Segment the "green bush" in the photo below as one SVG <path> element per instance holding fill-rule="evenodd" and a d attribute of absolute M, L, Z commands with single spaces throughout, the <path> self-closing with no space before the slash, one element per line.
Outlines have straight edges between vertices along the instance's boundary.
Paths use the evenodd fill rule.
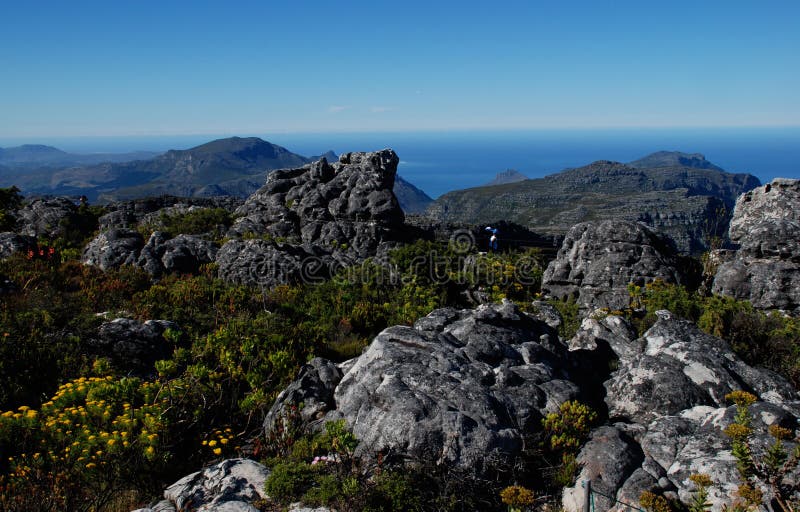
<path fill-rule="evenodd" d="M 223 208 L 197 208 L 187 212 L 170 214 L 162 213 L 156 222 L 142 226 L 145 231 L 162 230 L 174 235 L 183 234 L 190 234 L 194 235 L 209 234 L 215 237 L 221 237 L 233 223 L 233 216 L 229 211 Z"/>
<path fill-rule="evenodd" d="M 22 206 L 23 197 L 19 194 L 20 190 L 15 186 L 8 188 L 0 188 L 0 232 L 5 231 L 12 231 L 16 224 L 16 219 L 12 213 Z"/>
<path fill-rule="evenodd" d="M 295 500 L 309 490 L 315 482 L 314 471 L 311 465 L 305 462 L 283 462 L 272 467 L 271 472 L 265 482 L 265 492 L 273 499 L 283 504 L 287 504 Z"/>

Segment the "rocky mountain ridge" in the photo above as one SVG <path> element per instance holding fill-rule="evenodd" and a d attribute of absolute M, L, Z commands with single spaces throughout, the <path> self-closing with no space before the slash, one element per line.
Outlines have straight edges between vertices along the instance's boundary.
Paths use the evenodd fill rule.
<path fill-rule="evenodd" d="M 331 163 L 339 159 L 332 150 L 322 155 L 307 157 L 295 154 L 282 147 L 254 137 L 244 138 L 232 137 L 213 141 L 185 150 L 170 150 L 162 154 L 147 152 L 81 155 L 71 154 L 50 146 L 26 145 L 13 148 L 0 149 L 0 186 L 18 186 L 27 195 L 83 195 L 93 202 L 97 200 L 112 205 L 120 201 L 159 196 L 201 197 L 209 198 L 223 196 L 246 198 L 260 188 L 270 171 L 280 168 L 292 168 L 324 158 Z M 398 177 L 395 183 L 395 194 L 406 213 L 421 213 L 433 199 L 408 181 Z"/>
<path fill-rule="evenodd" d="M 535 232 L 562 235 L 578 222 L 608 220 L 627 220 L 645 223 L 653 229 L 665 233 L 675 240 L 680 250 L 688 254 L 707 248 L 709 238 L 723 235 L 737 196 L 760 184 L 752 175 L 720 172 L 712 163 L 705 167 L 674 165 L 651 167 L 641 166 L 665 163 L 663 155 L 657 158 L 645 157 L 635 166 L 618 162 L 598 161 L 584 167 L 568 170 L 542 178 L 489 187 L 480 187 L 447 193 L 435 200 L 425 213 L 440 221 L 479 223 L 490 223 L 502 218 L 524 225 Z"/>

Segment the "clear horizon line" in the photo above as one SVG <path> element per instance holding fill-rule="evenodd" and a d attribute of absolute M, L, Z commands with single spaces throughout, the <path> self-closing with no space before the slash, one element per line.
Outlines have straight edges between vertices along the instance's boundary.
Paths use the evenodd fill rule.
<path fill-rule="evenodd" d="M 389 134 L 459 132 L 511 132 L 580 131 L 671 130 L 711 130 L 772 129 L 800 129 L 800 124 L 752 124 L 730 125 L 604 125 L 586 126 L 578 125 L 547 127 L 467 127 L 415 128 L 371 130 L 369 129 L 307 130 L 244 129 L 240 131 L 220 130 L 145 132 L 108 133 L 54 134 L 0 134 L 0 139 L 44 139 L 51 138 L 58 139 L 134 137 L 187 137 L 194 136 L 235 137 L 250 137 L 262 135 L 280 135 Z"/>

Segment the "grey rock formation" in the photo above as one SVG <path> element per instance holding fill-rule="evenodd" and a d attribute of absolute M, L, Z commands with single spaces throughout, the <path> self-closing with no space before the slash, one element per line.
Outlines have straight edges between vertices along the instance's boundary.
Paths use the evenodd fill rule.
<path fill-rule="evenodd" d="M 730 502 L 740 481 L 725 428 L 734 421 L 735 407 L 725 402 L 725 394 L 742 388 L 758 397 L 750 409 L 756 458 L 769 443 L 768 425 L 797 429 L 800 405 L 798 393 L 781 376 L 745 365 L 723 340 L 707 335 L 693 325 L 661 310 L 655 325 L 640 337 L 622 317 L 597 313 L 585 319 L 577 335 L 566 345 L 556 339 L 552 327 L 506 302 L 468 310 L 440 309 L 421 319 L 412 327 L 394 327 L 384 330 L 360 357 L 337 366 L 319 358 L 304 367 L 299 378 L 279 396 L 265 422 L 267 432 L 279 425 L 289 406 L 298 406 L 301 420 L 312 430 L 321 428 L 324 422 L 344 418 L 360 442 L 356 454 L 368 458 L 385 449 L 409 458 L 480 472 L 518 457 L 521 439 L 541 431 L 541 418 L 571 398 L 589 403 L 607 422 L 595 428 L 578 457 L 581 466 L 577 486 L 566 489 L 562 499 L 565 510 L 579 510 L 584 498 L 581 480 L 590 480 L 595 490 L 636 506 L 643 490 L 655 491 L 686 502 L 694 490 L 689 475 L 706 472 L 714 482 L 709 495 L 716 510 Z M 602 511 L 610 509 L 612 502 L 595 495 L 595 509 Z M 538 316 L 550 317 L 549 311 L 539 311 Z M 605 393 L 593 393 L 591 388 L 604 389 Z M 788 478 L 800 477 L 795 469 Z"/>
<path fill-rule="evenodd" d="M 360 441 L 356 454 L 369 458 L 381 451 L 394 450 L 418 460 L 443 463 L 477 472 L 485 471 L 499 460 L 509 461 L 521 451 L 524 437 L 541 430 L 541 419 L 565 401 L 578 397 L 578 386 L 569 380 L 566 348 L 548 325 L 525 315 L 509 302 L 501 304 L 484 305 L 472 310 L 441 309 L 419 320 L 414 327 L 392 327 L 380 333 L 362 355 L 346 367 L 340 381 L 330 363 L 318 362 L 305 368 L 301 379 L 283 393 L 268 415 L 265 427 L 269 432 L 279 419 L 281 410 L 291 404 L 299 405 L 298 399 L 310 404 L 313 413 L 300 412 L 309 419 L 323 417 L 316 423 L 343 418 Z"/>
<path fill-rule="evenodd" d="M 301 368 L 297 378 L 285 389 L 280 393 L 265 420 L 265 425 L 272 426 L 288 417 L 289 412 L 286 408 L 303 404 L 298 411 L 303 421 L 310 423 L 322 419 L 327 412 L 335 408 L 334 392 L 343 375 L 342 369 L 337 365 L 325 359 L 317 357 L 312 360 Z"/>
<path fill-rule="evenodd" d="M 257 462 L 247 459 L 228 459 L 182 478 L 167 488 L 164 492 L 165 499 L 150 507 L 138 510 L 133 512 L 170 512 L 191 510 L 197 512 L 259 512 L 253 503 L 258 500 L 267 498 L 263 485 L 269 475 L 269 470 Z"/>
<path fill-rule="evenodd" d="M 722 407 L 726 405 L 724 396 L 732 391 L 744 388 L 776 404 L 790 404 L 798 398 L 792 386 L 779 376 L 763 369 L 755 369 L 742 362 L 724 340 L 706 334 L 689 322 L 672 317 L 668 312 L 664 312 L 658 322 L 639 339 L 630 344 L 643 350 L 639 353 L 627 352 L 619 361 L 619 368 L 605 384 L 610 417 L 630 422 L 646 423 L 662 416 L 675 415 L 694 406 Z"/>
<path fill-rule="evenodd" d="M 715 293 L 726 295 L 742 300 L 749 300 L 755 308 L 784 310 L 794 313 L 800 312 L 800 180 L 777 179 L 770 183 L 742 195 L 737 201 L 730 227 L 730 238 L 741 246 L 734 258 L 719 265 L 712 288 Z"/>
<path fill-rule="evenodd" d="M 36 237 L 58 238 L 63 232 L 63 223 L 70 218 L 77 215 L 77 206 L 69 199 L 62 197 L 48 199 L 38 199 L 33 201 L 17 211 L 17 232 L 21 234 Z"/>
<path fill-rule="evenodd" d="M 119 318 L 104 323 L 98 328 L 97 336 L 88 340 L 89 347 L 98 354 L 109 357 L 117 367 L 142 375 L 150 375 L 154 373 L 154 364 L 156 360 L 168 358 L 171 354 L 174 348 L 173 344 L 164 338 L 164 332 L 168 329 L 179 330 L 177 324 L 163 320 L 148 320 L 143 322 L 126 318 Z"/>
<path fill-rule="evenodd" d="M 750 409 L 753 422 L 755 445 L 765 447 L 770 443 L 767 426 L 776 424 L 793 430 L 797 428 L 800 411 L 797 392 L 782 378 L 768 371 L 749 367 L 740 360 L 723 340 L 707 335 L 688 322 L 674 318 L 669 312 L 662 311 L 656 324 L 638 340 L 622 318 L 610 316 L 600 319 L 587 319 L 570 345 L 585 350 L 606 345 L 612 349 L 618 368 L 605 383 L 607 404 L 612 424 L 595 429 L 589 442 L 582 449 L 578 460 L 584 463 L 576 481 L 591 480 L 592 487 L 621 501 L 636 505 L 642 491 L 653 490 L 672 498 L 688 501 L 694 488 L 688 477 L 694 473 L 707 473 L 715 483 L 710 490 L 710 499 L 717 511 L 723 504 L 730 504 L 740 481 L 729 438 L 722 432 L 732 421 L 736 409 L 725 402 L 724 395 L 741 388 L 756 395 L 759 399 Z M 579 510 L 585 491 L 580 484 L 565 490 L 562 503 L 567 510 Z M 611 501 L 595 498 L 595 508 L 601 511 L 611 509 Z"/>
<path fill-rule="evenodd" d="M 561 299 L 574 298 L 581 308 L 591 310 L 596 308 L 623 309 L 629 305 L 628 285 L 632 283 L 641 286 L 656 279 L 671 283 L 683 283 L 686 279 L 678 267 L 675 251 L 665 242 L 646 227 L 638 223 L 622 221 L 605 221 L 597 223 L 584 223 L 574 226 L 566 236 L 555 260 L 549 264 L 543 276 L 542 291 Z"/>
<path fill-rule="evenodd" d="M 13 254 L 19 252 L 25 253 L 30 250 L 34 250 L 37 246 L 36 238 L 31 236 L 26 236 L 11 232 L 2 232 L 0 235 L 0 260 L 9 257 Z"/>
<path fill-rule="evenodd" d="M 796 208 L 800 201 L 800 180 L 778 178 L 769 183 L 738 196 L 734 210 L 734 216 L 731 220 L 729 230 L 731 240 L 739 241 L 746 237 L 755 227 L 763 222 L 782 220 L 800 221 L 800 211 Z"/>
<path fill-rule="evenodd" d="M 137 231 L 129 229 L 111 229 L 96 236 L 84 249 L 82 257 L 82 262 L 87 265 L 96 266 L 103 270 L 116 268 L 122 265 L 132 265 L 136 263 L 139 254 L 144 244 L 143 237 Z"/>
<path fill-rule="evenodd" d="M 100 231 L 104 231 L 114 228 L 133 228 L 142 222 L 153 221 L 156 225 L 161 213 L 168 214 L 184 213 L 199 208 L 220 208 L 232 211 L 243 204 L 243 199 L 236 197 L 210 197 L 206 198 L 192 197 L 161 196 L 109 203 L 104 206 L 109 212 L 99 218 Z"/>
<path fill-rule="evenodd" d="M 155 277 L 167 272 L 196 273 L 201 265 L 215 261 L 218 249 L 215 243 L 194 235 L 179 235 L 173 238 L 168 238 L 161 232 L 153 232 L 145 245 L 140 232 L 130 229 L 115 228 L 100 234 L 85 247 L 82 257 L 83 264 L 96 266 L 104 270 L 116 268 L 122 265 L 137 265 Z"/>
<path fill-rule="evenodd" d="M 260 242 L 233 240 L 223 247 L 218 257 L 220 277 L 233 282 L 268 285 L 290 281 L 306 275 L 306 268 L 318 268 L 307 275 L 327 275 L 336 268 L 353 264 L 381 253 L 399 237 L 404 216 L 392 191 L 398 159 L 392 150 L 370 153 L 348 153 L 341 156 L 339 162 L 330 164 L 324 159 L 300 168 L 274 171 L 269 176 L 265 185 L 236 210 L 238 217 L 228 236 L 262 236 Z M 265 274 L 253 274 L 255 268 L 267 269 Z"/>

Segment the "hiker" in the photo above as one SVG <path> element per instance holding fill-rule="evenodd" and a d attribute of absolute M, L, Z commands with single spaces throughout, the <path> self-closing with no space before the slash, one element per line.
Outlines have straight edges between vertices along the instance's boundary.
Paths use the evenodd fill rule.
<path fill-rule="evenodd" d="M 489 240 L 489 248 L 492 252 L 496 252 L 498 249 L 498 238 L 497 236 L 498 232 L 498 228 L 492 228 L 491 226 L 487 226 L 485 229 L 491 233 Z"/>

